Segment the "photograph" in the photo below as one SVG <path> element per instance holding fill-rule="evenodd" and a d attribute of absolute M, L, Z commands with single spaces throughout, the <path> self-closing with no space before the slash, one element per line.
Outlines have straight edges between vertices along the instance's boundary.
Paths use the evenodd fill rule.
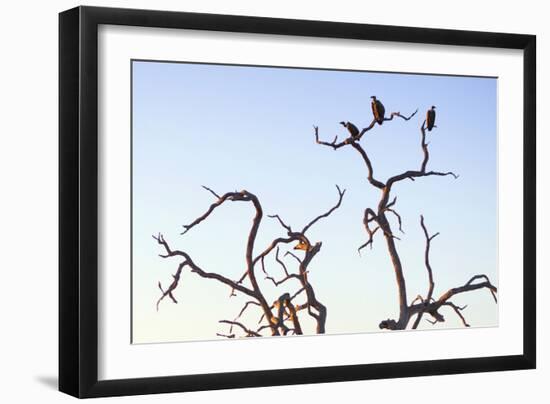
<path fill-rule="evenodd" d="M 130 61 L 131 81 L 131 344 L 238 339 L 249 337 L 291 337 L 330 334 L 383 333 L 399 331 L 420 332 L 499 326 L 498 283 L 498 178 L 497 77 L 488 77 L 326 69 L 285 66 L 259 66 L 134 59 Z"/>

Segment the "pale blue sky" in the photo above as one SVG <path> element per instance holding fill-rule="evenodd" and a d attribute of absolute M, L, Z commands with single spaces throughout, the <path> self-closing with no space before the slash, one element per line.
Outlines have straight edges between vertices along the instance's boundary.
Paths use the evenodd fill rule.
<path fill-rule="evenodd" d="M 341 208 L 310 230 L 310 240 L 323 242 L 323 248 L 310 266 L 310 278 L 319 300 L 328 307 L 327 333 L 349 333 L 378 331 L 379 320 L 398 317 L 398 301 L 393 270 L 382 238 L 376 238 L 373 250 L 357 255 L 357 247 L 367 240 L 361 219 L 365 207 L 376 207 L 380 193 L 367 182 L 364 164 L 355 150 L 346 147 L 337 151 L 315 144 L 312 125 L 319 125 L 321 137 L 327 140 L 347 134 L 337 122 L 350 120 L 360 128 L 371 123 L 370 96 L 376 94 L 388 110 L 408 114 L 418 108 L 420 113 L 408 122 L 396 119 L 372 130 L 360 141 L 371 157 L 378 180 L 409 169 L 418 169 L 422 158 L 419 128 L 430 105 L 437 105 L 437 128 L 429 134 L 431 156 L 428 169 L 457 172 L 461 178 L 433 177 L 401 182 L 393 188 L 405 233 L 397 243 L 407 281 L 409 299 L 427 290 L 427 275 L 423 264 L 424 240 L 418 217 L 423 212 L 430 233 L 442 233 L 433 241 L 431 258 L 438 295 L 467 281 L 473 274 L 486 273 L 497 286 L 496 179 L 496 79 L 418 75 L 134 61 L 133 72 L 133 342 L 160 342 L 216 338 L 214 333 L 227 331 L 217 320 L 235 318 L 244 300 L 240 297 L 229 299 L 229 287 L 185 271 L 175 295 L 180 304 L 164 300 L 158 313 L 154 305 L 160 294 L 157 281 L 167 287 L 179 261 L 157 257 L 161 250 L 150 235 L 162 232 L 173 248 L 185 250 L 207 271 L 218 272 L 236 280 L 243 272 L 245 241 L 254 211 L 248 203 L 228 203 L 198 227 L 181 237 L 182 226 L 204 212 L 214 199 L 200 187 L 206 185 L 221 193 L 245 188 L 259 197 L 266 214 L 279 213 L 287 222 L 297 228 L 336 203 L 335 183 L 348 190 Z M 498 324 L 498 309 L 488 291 L 481 290 L 454 299 L 457 304 L 469 304 L 464 313 L 472 326 L 493 326 Z M 260 228 L 256 250 L 263 249 L 273 238 L 284 234 L 276 223 L 266 217 Z M 434 327 L 426 322 L 421 328 L 433 329 L 461 326 L 454 312 L 444 312 L 447 322 Z M 269 302 L 279 296 L 267 281 L 263 285 Z M 273 275 L 280 276 L 279 266 L 268 266 Z"/>

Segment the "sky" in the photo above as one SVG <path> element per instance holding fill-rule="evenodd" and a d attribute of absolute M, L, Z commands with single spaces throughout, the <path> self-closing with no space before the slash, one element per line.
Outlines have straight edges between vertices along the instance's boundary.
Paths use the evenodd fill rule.
<path fill-rule="evenodd" d="M 420 128 L 428 107 L 437 105 L 437 128 L 428 134 L 430 154 L 428 170 L 453 171 L 461 177 L 431 177 L 397 183 L 392 189 L 405 230 L 397 244 L 407 284 L 409 301 L 418 294 L 426 294 L 428 282 L 424 261 L 425 240 L 419 221 L 422 213 L 430 233 L 441 233 L 432 243 L 430 259 L 435 279 L 434 297 L 463 284 L 476 274 L 485 273 L 498 288 L 497 247 L 497 78 L 456 77 L 410 74 L 132 61 L 132 252 L 132 343 L 143 343 L 217 339 L 216 333 L 228 333 L 228 328 L 217 321 L 235 318 L 246 299 L 241 296 L 229 298 L 230 288 L 185 270 L 175 293 L 178 305 L 166 299 L 156 311 L 160 281 L 165 289 L 170 283 L 180 261 L 176 258 L 164 259 L 157 255 L 163 252 L 151 235 L 162 233 L 173 249 L 185 250 L 202 269 L 237 280 L 244 271 L 245 245 L 254 211 L 250 203 L 230 202 L 217 209 L 207 220 L 182 236 L 182 226 L 204 213 L 215 198 L 200 187 L 205 185 L 220 193 L 245 189 L 259 197 L 265 214 L 278 214 L 297 230 L 337 202 L 336 184 L 347 190 L 340 208 L 314 226 L 307 234 L 312 242 L 322 241 L 322 248 L 310 265 L 309 277 L 318 298 L 328 309 L 326 328 L 330 334 L 378 332 L 380 320 L 398 317 L 398 294 L 391 262 L 382 236 L 378 235 L 371 250 L 365 249 L 360 256 L 356 249 L 368 239 L 361 221 L 365 207 L 376 208 L 381 193 L 367 182 L 365 165 L 356 151 L 347 146 L 336 151 L 315 143 L 313 125 L 318 126 L 321 138 L 331 141 L 337 134 L 342 140 L 347 133 L 339 121 L 351 121 L 361 128 L 372 122 L 370 95 L 376 95 L 385 105 L 387 114 L 395 110 L 407 115 L 418 109 L 418 114 L 409 121 L 395 119 L 369 131 L 360 141 L 373 163 L 376 178 L 381 180 L 410 169 L 419 169 L 423 157 L 420 145 Z M 452 299 L 457 305 L 469 304 L 464 314 L 472 327 L 498 326 L 498 307 L 487 290 L 478 290 Z M 256 254 L 285 232 L 273 219 L 263 218 L 255 245 Z M 434 326 L 423 320 L 419 330 L 463 327 L 451 308 L 440 310 L 447 320 Z M 287 289 L 298 290 L 297 283 L 277 289 L 257 275 L 269 303 Z M 262 313 L 253 308 L 241 321 L 253 328 Z M 278 279 L 282 275 L 280 267 L 268 260 L 267 270 Z M 313 323 L 301 317 L 303 329 L 311 335 Z M 390 217 L 396 233 L 398 224 Z"/>

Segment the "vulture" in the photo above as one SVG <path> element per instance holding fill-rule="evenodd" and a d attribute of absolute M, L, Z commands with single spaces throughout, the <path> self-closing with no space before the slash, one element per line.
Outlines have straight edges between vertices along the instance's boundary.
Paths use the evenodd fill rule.
<path fill-rule="evenodd" d="M 371 96 L 372 100 L 371 105 L 373 114 L 375 119 L 379 125 L 382 125 L 384 120 L 385 113 L 385 109 L 382 103 L 378 100 L 377 100 L 376 96 Z"/>
<path fill-rule="evenodd" d="M 298 244 L 294 247 L 294 250 L 301 250 L 308 251 L 309 249 L 308 244 L 302 240 L 299 240 Z"/>
<path fill-rule="evenodd" d="M 433 106 L 428 110 L 426 116 L 426 122 L 428 131 L 430 131 L 433 129 L 435 122 L 436 115 L 435 108 L 437 107 Z"/>
<path fill-rule="evenodd" d="M 346 128 L 348 130 L 352 137 L 355 137 L 359 135 L 359 131 L 358 129 L 353 123 L 349 122 L 343 122 L 343 121 L 339 123 Z"/>

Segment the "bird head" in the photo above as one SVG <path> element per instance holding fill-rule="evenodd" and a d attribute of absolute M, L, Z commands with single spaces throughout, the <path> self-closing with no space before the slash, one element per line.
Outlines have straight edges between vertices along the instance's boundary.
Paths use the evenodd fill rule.
<path fill-rule="evenodd" d="M 340 124 L 345 127 L 346 126 L 346 122 L 342 121 L 341 120 Z"/>
<path fill-rule="evenodd" d="M 308 251 L 309 249 L 309 244 L 307 243 L 303 240 L 299 240 L 298 244 L 294 247 L 294 250 L 301 250 Z"/>
<path fill-rule="evenodd" d="M 432 105 L 431 109 L 433 110 L 436 109 L 436 108 L 437 107 Z"/>
<path fill-rule="evenodd" d="M 377 99 L 375 95 L 374 95 L 370 97 L 373 101 L 376 101 Z"/>

